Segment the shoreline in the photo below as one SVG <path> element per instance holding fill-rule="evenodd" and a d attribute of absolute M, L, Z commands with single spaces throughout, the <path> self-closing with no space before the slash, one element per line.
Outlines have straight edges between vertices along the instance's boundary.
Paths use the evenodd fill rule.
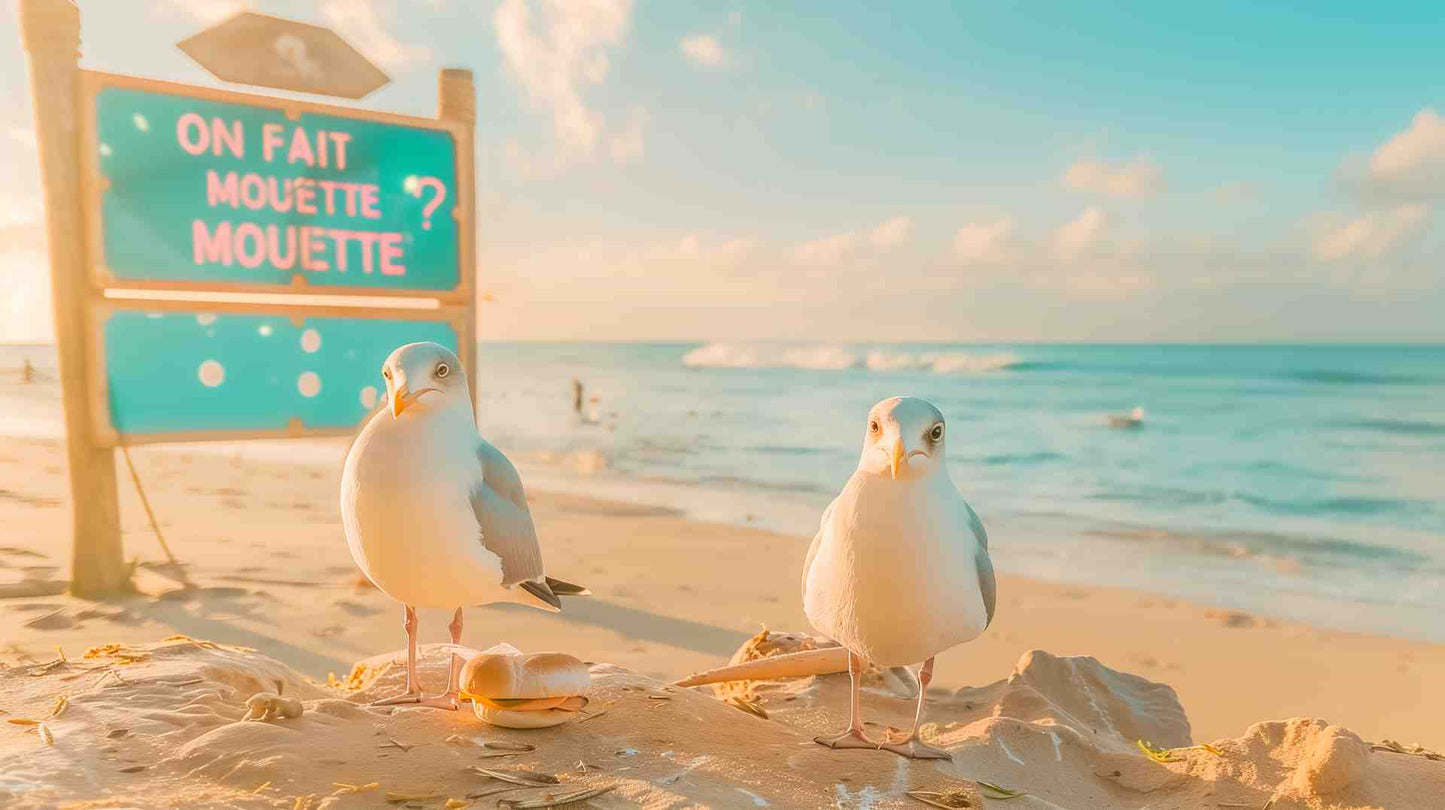
<path fill-rule="evenodd" d="M 0 620 L 11 654 L 50 658 L 58 645 L 73 655 L 93 645 L 152 641 L 174 632 L 254 647 L 324 683 L 328 671 L 343 677 L 351 661 L 398 647 L 402 638 L 395 604 L 372 588 L 359 588 L 334 505 L 339 469 L 168 447 L 132 451 L 168 541 L 198 587 L 184 591 L 151 568 L 141 568 L 140 587 L 149 594 L 101 604 L 56 595 L 4 600 Z M 1445 681 L 1445 645 L 1317 628 L 1136 590 L 1057 584 L 1003 573 L 996 622 L 983 637 L 939 657 L 935 683 L 947 689 L 990 682 L 1031 648 L 1087 657 L 1174 687 L 1193 721 L 1196 741 L 1236 736 L 1256 720 L 1318 715 L 1367 736 L 1445 748 L 1445 734 L 1429 719 L 1445 713 L 1445 698 L 1425 685 Z M 763 625 L 778 631 L 810 632 L 795 591 L 807 538 L 689 518 L 675 510 L 536 490 L 530 493 L 550 572 L 591 586 L 595 597 L 569 602 L 563 614 L 552 615 L 509 606 L 469 610 L 465 643 L 482 648 L 504 640 L 528 650 L 557 649 L 667 680 L 719 665 Z M 56 440 L 8 440 L 0 450 L 1 521 L 14 529 L 0 556 L 7 582 L 57 582 L 67 566 L 69 525 L 63 445 Z M 155 562 L 163 559 L 128 480 L 122 479 L 122 521 L 128 556 Z M 445 638 L 445 617 L 422 611 L 422 641 Z"/>

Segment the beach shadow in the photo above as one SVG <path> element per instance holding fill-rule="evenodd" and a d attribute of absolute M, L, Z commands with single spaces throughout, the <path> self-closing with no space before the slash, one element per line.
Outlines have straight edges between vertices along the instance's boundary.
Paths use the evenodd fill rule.
<path fill-rule="evenodd" d="M 611 603 L 592 597 L 582 597 L 565 601 L 563 610 L 557 617 L 568 622 L 613 630 L 631 638 L 659 643 L 697 652 L 729 657 L 750 634 L 686 619 L 671 617 Z M 486 609 L 506 612 L 533 610 L 523 605 L 501 604 L 490 606 Z"/>
<path fill-rule="evenodd" d="M 147 618 L 164 624 L 185 635 L 220 643 L 254 648 L 304 673 L 315 677 L 328 672 L 347 672 L 352 668 L 350 663 L 259 633 L 226 622 L 212 620 L 192 613 L 177 601 L 153 601 L 137 607 Z"/>

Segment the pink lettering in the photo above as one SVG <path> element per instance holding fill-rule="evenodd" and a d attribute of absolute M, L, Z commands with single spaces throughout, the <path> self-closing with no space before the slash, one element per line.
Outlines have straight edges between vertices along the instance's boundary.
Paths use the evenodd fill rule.
<path fill-rule="evenodd" d="M 266 248 L 264 236 L 260 227 L 254 223 L 242 223 L 235 230 L 234 249 L 237 261 L 244 267 L 250 269 L 258 267 L 266 260 Z M 251 245 L 248 247 L 248 239 Z"/>
<path fill-rule="evenodd" d="M 183 150 L 192 155 L 198 155 L 206 151 L 208 144 L 208 132 L 203 118 L 198 113 L 186 113 L 178 118 L 176 128 L 177 142 Z"/>
<path fill-rule="evenodd" d="M 296 227 L 285 227 L 286 254 L 283 256 L 280 251 L 280 243 L 281 239 L 278 227 L 274 225 L 269 225 L 266 230 L 267 240 L 267 257 L 271 265 L 278 270 L 286 270 L 292 268 L 295 264 L 297 256 L 297 248 Z"/>
<path fill-rule="evenodd" d="M 231 226 L 229 222 L 218 223 L 214 234 L 209 233 L 205 223 L 197 218 L 193 223 L 193 256 L 195 265 L 216 264 L 230 266 L 232 262 Z"/>
<path fill-rule="evenodd" d="M 402 238 L 401 233 L 385 233 L 379 235 L 380 247 L 380 268 L 382 273 L 386 275 L 405 275 L 406 271 L 405 266 L 398 263 L 393 263 L 393 260 L 399 260 L 402 256 L 402 249 L 400 245 Z"/>
<path fill-rule="evenodd" d="M 236 173 L 233 171 L 226 174 L 223 182 L 215 170 L 207 170 L 207 199 L 209 206 L 215 207 L 219 204 L 227 204 L 235 208 L 239 203 L 239 199 Z"/>

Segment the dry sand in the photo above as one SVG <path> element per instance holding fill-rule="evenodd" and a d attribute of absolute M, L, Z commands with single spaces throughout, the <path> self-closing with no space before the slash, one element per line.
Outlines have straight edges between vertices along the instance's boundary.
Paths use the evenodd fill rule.
<path fill-rule="evenodd" d="M 1152 595 L 1001 578 L 997 620 L 983 638 L 941 656 L 935 683 L 947 693 L 930 703 L 954 765 L 910 764 L 886 753 L 814 751 L 810 736 L 842 724 L 845 680 L 834 675 L 787 686 L 813 692 L 764 698 L 766 722 L 717 700 L 710 689 L 681 690 L 668 701 L 634 700 L 626 685 L 643 690 L 722 663 L 761 626 L 804 630 L 796 586 L 807 539 L 687 520 L 673 511 L 532 492 L 538 525 L 552 574 L 593 588 L 556 616 L 520 608 L 469 609 L 465 642 L 485 648 L 503 639 L 529 651 L 563 649 L 600 667 L 595 682 L 601 704 L 620 705 L 579 727 L 542 732 L 560 747 L 525 762 L 562 777 L 591 784 L 592 774 L 568 771 L 591 756 L 604 774 L 636 768 L 595 806 L 755 806 L 749 791 L 777 806 L 885 806 L 905 790 L 986 778 L 1036 794 L 1009 807 L 1198 807 L 1206 798 L 1195 783 L 1224 784 L 1211 800 L 1260 807 L 1275 792 L 1276 807 L 1330 806 L 1296 800 L 1315 791 L 1299 763 L 1344 761 L 1341 773 L 1364 773 L 1333 799 L 1344 806 L 1430 807 L 1383 791 L 1429 786 L 1440 792 L 1445 763 L 1385 752 L 1361 753 L 1358 739 L 1445 747 L 1445 646 L 1327 631 Z M 430 753 L 410 766 L 365 779 L 372 760 L 339 756 L 354 767 L 326 763 L 328 748 L 358 746 L 347 727 L 374 725 L 448 752 L 449 734 L 493 735 L 469 716 L 416 709 L 392 717 L 336 702 L 352 694 L 325 685 L 328 672 L 344 677 L 354 662 L 402 644 L 399 607 L 358 584 L 336 515 L 340 448 L 334 465 L 274 464 L 184 447 L 137 449 L 132 453 L 168 539 L 192 585 L 183 588 L 175 571 L 141 566 L 137 582 L 144 593 L 97 604 L 62 595 L 69 542 L 64 452 L 59 441 L 0 439 L 0 642 L 10 666 L 0 680 L 0 707 L 8 718 L 44 718 L 56 694 L 69 693 L 72 703 L 49 725 L 55 746 L 45 746 L 31 726 L 0 726 L 0 779 L 9 773 L 54 773 L 67 801 L 140 789 L 138 806 L 248 806 L 238 795 L 279 774 L 287 789 L 258 796 L 256 806 L 291 806 L 297 796 L 334 791 L 327 781 L 362 784 L 388 776 L 387 789 L 453 786 L 458 756 L 435 761 Z M 173 644 L 135 665 L 138 679 L 200 682 L 186 686 L 126 686 L 100 673 L 63 681 L 79 663 L 30 678 L 33 663 L 56 659 L 59 647 L 73 662 L 88 648 L 112 643 L 145 644 L 175 634 L 254 648 L 256 655 Z M 1111 701 L 1145 681 L 1099 673 L 1121 671 L 1170 686 L 1181 706 L 1172 732 L 1160 716 L 1125 721 L 1100 703 L 1119 733 L 1095 741 L 1078 686 L 1057 681 L 1062 667 L 1081 667 Z M 299 720 L 241 723 L 247 697 L 278 677 L 309 709 Z M 121 481 L 127 554 L 152 563 L 164 559 L 127 480 Z M 1224 760 L 1196 748 L 1181 763 L 1154 764 L 1135 750 L 1128 735 L 1148 732 L 1160 746 L 1226 739 Z M 252 738 L 289 723 L 308 732 L 278 749 L 276 764 L 202 768 L 201 759 L 267 760 L 268 740 Z M 871 695 L 867 707 L 879 721 L 902 726 L 911 711 L 905 700 Z M 156 768 L 141 787 L 96 757 L 121 757 Z M 445 640 L 447 615 L 423 611 L 421 633 L 425 642 Z M 117 723 L 160 722 L 119 743 L 95 739 Z M 1040 698 L 993 683 L 1017 666 Z M 1127 763 L 1116 778 L 1095 773 L 1100 763 Z M 290 773 L 285 751 L 305 762 L 307 774 Z M 990 525 L 995 544 L 1007 543 L 1007 525 Z M 636 765 L 621 764 L 615 751 L 637 749 Z M 1251 725 L 1261 720 L 1324 718 L 1324 721 Z M 486 779 L 454 783 L 475 791 Z M 237 656 L 222 667 L 206 657 Z"/>

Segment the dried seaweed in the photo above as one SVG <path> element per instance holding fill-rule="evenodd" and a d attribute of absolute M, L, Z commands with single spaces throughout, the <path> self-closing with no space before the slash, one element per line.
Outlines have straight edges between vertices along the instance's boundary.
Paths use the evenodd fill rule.
<path fill-rule="evenodd" d="M 470 766 L 472 770 L 495 779 L 517 785 L 532 787 L 542 787 L 560 784 L 560 780 L 553 775 L 521 770 L 498 770 L 483 768 L 479 766 Z"/>
<path fill-rule="evenodd" d="M 974 806 L 966 793 L 959 791 L 938 792 L 934 791 L 909 791 L 904 794 L 909 797 L 934 807 L 945 808 L 945 810 L 955 810 L 959 808 L 970 808 Z"/>
<path fill-rule="evenodd" d="M 614 790 L 618 785 L 614 784 L 608 786 L 593 788 L 559 796 L 552 796 L 528 800 L 518 799 L 498 799 L 498 806 L 514 808 L 514 810 L 539 810 L 543 808 L 550 808 L 587 800 Z"/>
<path fill-rule="evenodd" d="M 727 701 L 728 704 L 738 709 L 761 719 L 768 720 L 769 716 L 765 709 L 757 702 L 741 696 L 734 696 Z"/>
<path fill-rule="evenodd" d="M 392 803 L 396 803 L 408 801 L 427 800 L 441 797 L 440 793 L 411 794 L 392 791 L 385 792 L 385 801 Z"/>
<path fill-rule="evenodd" d="M 985 798 L 999 800 L 1005 800 L 1017 798 L 1027 795 L 1027 793 L 1022 791 L 1018 791 L 989 782 L 981 780 L 975 780 Z"/>
<path fill-rule="evenodd" d="M 1182 758 L 1174 755 L 1171 750 L 1158 747 L 1147 741 L 1141 739 L 1136 741 L 1137 747 L 1150 759 L 1159 763 L 1169 763 L 1182 761 Z"/>

